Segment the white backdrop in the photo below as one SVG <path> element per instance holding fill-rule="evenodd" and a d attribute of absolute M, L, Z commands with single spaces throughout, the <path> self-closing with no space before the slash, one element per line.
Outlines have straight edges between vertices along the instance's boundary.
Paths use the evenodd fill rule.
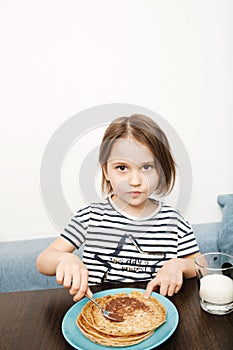
<path fill-rule="evenodd" d="M 192 196 L 185 215 L 192 223 L 221 220 L 221 212 L 216 200 L 218 194 L 233 193 L 233 118 L 233 2 L 225 0 L 116 0 L 68 0 L 20 0 L 0 1 L 0 38 L 1 42 L 0 69 L 0 114 L 1 118 L 0 139 L 1 144 L 0 183 L 0 199 L 1 221 L 0 240 L 5 241 L 56 235 L 57 231 L 47 216 L 40 194 L 40 169 L 42 157 L 49 140 L 58 127 L 73 115 L 92 106 L 110 103 L 129 103 L 143 106 L 156 112 L 170 123 L 180 136 L 188 152 L 192 164 L 193 174 Z M 64 179 L 64 193 L 72 207 L 82 206 L 82 200 L 70 186 L 75 186 L 73 179 L 68 185 Z M 64 174 L 68 171 L 70 162 L 64 164 Z"/>

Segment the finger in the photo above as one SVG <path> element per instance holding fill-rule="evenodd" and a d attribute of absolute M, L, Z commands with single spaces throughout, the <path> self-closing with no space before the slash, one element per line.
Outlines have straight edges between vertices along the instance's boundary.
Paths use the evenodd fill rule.
<path fill-rule="evenodd" d="M 87 293 L 88 289 L 88 274 L 87 270 L 83 270 L 81 271 L 80 284 L 79 289 L 77 293 L 75 295 L 73 299 L 74 301 L 78 301 L 79 300 Z M 90 295 L 90 290 L 89 293 Z"/>
<path fill-rule="evenodd" d="M 72 278 L 70 273 L 66 272 L 64 276 L 63 282 L 63 286 L 66 288 L 70 288 L 70 287 L 72 283 Z"/>
<path fill-rule="evenodd" d="M 168 291 L 168 288 L 169 286 L 167 282 L 162 282 L 160 286 L 160 294 L 163 296 L 167 295 Z"/>
<path fill-rule="evenodd" d="M 61 271 L 58 267 L 56 273 L 56 280 L 58 284 L 63 284 L 64 274 L 62 269 Z"/>
<path fill-rule="evenodd" d="M 146 291 L 144 294 L 144 298 L 147 299 L 149 298 L 153 290 L 156 290 L 154 289 L 158 288 L 158 284 L 157 283 L 156 278 L 153 280 L 152 280 L 147 284 Z"/>
<path fill-rule="evenodd" d="M 181 284 L 177 285 L 175 289 L 174 293 L 178 293 L 180 290 L 182 286 L 182 282 Z"/>
<path fill-rule="evenodd" d="M 72 295 L 74 295 L 79 291 L 80 287 L 80 277 L 81 276 L 77 275 L 78 276 L 74 275 L 73 274 L 71 287 L 69 293 Z"/>
<path fill-rule="evenodd" d="M 88 286 L 86 293 L 85 294 L 90 297 L 92 298 L 93 296 L 93 294 L 89 287 Z"/>
<path fill-rule="evenodd" d="M 174 286 L 174 290 L 173 294 L 176 293 L 178 293 L 182 286 L 183 282 L 183 277 L 184 276 L 180 275 L 177 280 Z"/>
<path fill-rule="evenodd" d="M 176 288 L 176 285 L 174 284 L 170 284 L 168 287 L 167 291 L 167 295 L 169 296 L 173 296 L 175 292 Z"/>

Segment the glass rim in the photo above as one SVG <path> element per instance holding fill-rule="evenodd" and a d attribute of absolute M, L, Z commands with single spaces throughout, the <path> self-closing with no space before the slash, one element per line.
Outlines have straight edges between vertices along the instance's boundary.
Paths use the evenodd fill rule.
<path fill-rule="evenodd" d="M 225 271 L 233 268 L 233 265 L 232 265 L 228 267 L 217 267 L 219 268 L 204 266 L 202 265 L 196 260 L 202 257 L 204 257 L 214 255 L 218 255 L 227 257 L 233 260 L 233 256 L 229 254 L 220 252 L 207 252 L 209 253 L 204 253 L 199 255 L 195 257 L 194 261 L 196 265 L 197 265 L 201 268 L 202 268 L 215 271 Z"/>

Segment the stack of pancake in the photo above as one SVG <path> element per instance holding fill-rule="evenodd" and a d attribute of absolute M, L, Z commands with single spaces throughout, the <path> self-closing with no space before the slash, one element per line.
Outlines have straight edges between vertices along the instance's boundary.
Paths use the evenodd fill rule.
<path fill-rule="evenodd" d="M 120 347 L 136 344 L 151 336 L 158 327 L 166 321 L 166 309 L 157 299 L 151 296 L 146 300 L 140 291 L 132 291 L 128 294 L 124 293 L 120 293 L 113 295 L 109 295 L 95 299 L 101 306 L 104 309 L 122 316 L 124 320 L 121 322 L 110 321 L 104 317 L 99 308 L 89 301 L 83 308 L 76 321 L 77 325 L 83 334 L 89 339 L 94 342 L 105 346 Z"/>

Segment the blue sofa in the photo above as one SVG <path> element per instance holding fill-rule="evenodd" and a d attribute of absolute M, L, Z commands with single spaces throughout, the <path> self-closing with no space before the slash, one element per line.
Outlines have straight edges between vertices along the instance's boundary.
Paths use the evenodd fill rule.
<path fill-rule="evenodd" d="M 27 290 L 34 290 L 60 287 L 62 286 L 57 285 L 56 280 L 54 276 L 45 276 L 37 272 L 35 262 L 38 254 L 50 244 L 55 238 L 44 238 L 42 239 L 24 240 L 20 241 L 6 242 L 1 242 L 0 245 L 0 292 L 9 292 Z M 215 223 L 211 223 L 192 225 L 195 232 L 197 241 L 201 252 L 219 251 L 218 240 L 221 223 L 216 221 Z M 81 257 L 82 255 L 82 250 L 75 253 Z"/>

